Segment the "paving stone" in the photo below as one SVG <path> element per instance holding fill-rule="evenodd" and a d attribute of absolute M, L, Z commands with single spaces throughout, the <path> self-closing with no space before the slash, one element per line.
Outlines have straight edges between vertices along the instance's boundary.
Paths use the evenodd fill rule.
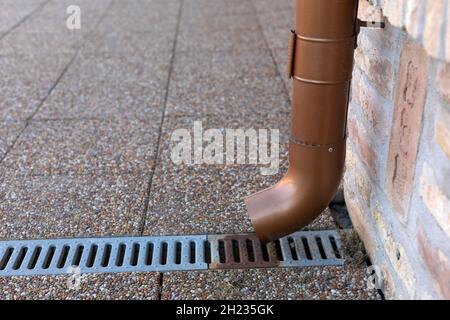
<path fill-rule="evenodd" d="M 155 55 L 145 57 L 135 54 L 80 54 L 43 105 L 40 112 L 36 115 L 36 119 L 88 118 L 121 117 L 132 117 L 147 121 L 151 121 L 162 114 L 169 70 L 169 58 L 164 56 L 159 57 Z"/>
<path fill-rule="evenodd" d="M 102 120 L 91 119 L 76 121 L 65 120 L 45 121 L 33 121 L 22 134 L 2 164 L 3 168 L 17 175 L 83 174 L 98 173 L 114 173 L 135 172 L 146 173 L 151 169 L 154 158 L 154 151 L 158 137 L 160 119 L 155 118 L 153 122 L 145 122 L 134 119 L 127 119 L 111 118 Z"/>
<path fill-rule="evenodd" d="M 0 52 L 0 56 L 5 55 L 51 55 L 56 53 L 73 54 L 80 48 L 84 40 L 84 35 L 80 32 L 65 33 L 45 32 L 37 32 L 31 33 L 19 27 L 6 35 L 1 41 Z"/>
<path fill-rule="evenodd" d="M 288 52 L 290 33 L 290 29 L 282 27 L 275 27 L 269 26 L 271 27 L 265 26 L 267 27 L 263 27 L 263 31 L 264 35 L 267 40 L 269 46 L 272 50 L 279 49 L 284 49 L 286 53 Z"/>
<path fill-rule="evenodd" d="M 228 116 L 242 113 L 262 118 L 289 112 L 290 108 L 283 83 L 279 77 L 275 66 L 268 50 L 234 52 L 226 51 L 222 52 L 206 51 L 199 53 L 190 52 L 176 55 L 174 70 L 171 81 L 167 106 L 167 114 L 201 115 L 210 114 L 222 114 Z"/>
<path fill-rule="evenodd" d="M 295 9 L 296 1 L 288 0 L 279 0 L 275 1 L 271 0 L 251 0 L 255 8 L 256 12 L 260 13 L 265 12 L 275 12 L 282 11 L 291 10 L 295 12 Z"/>
<path fill-rule="evenodd" d="M 36 176 L 20 177 L 12 175 L 0 176 L 0 223 L 2 227 L 0 231 L 0 239 L 31 239 L 73 237 L 139 235 L 145 201 L 148 179 L 146 174 L 103 176 L 92 174 L 77 176 Z"/>
<path fill-rule="evenodd" d="M 339 300 L 358 299 L 380 299 L 376 291 L 367 289 L 364 267 L 346 266 L 342 267 L 313 267 L 293 269 L 270 269 L 202 271 L 179 273 L 164 273 L 161 298 L 177 300 L 184 299 L 217 299 L 234 300 L 247 299 L 251 300 L 258 299 L 287 299 L 292 300 L 299 299 L 303 300 L 320 299 Z"/>
<path fill-rule="evenodd" d="M 7 150 L 12 144 L 17 137 L 23 129 L 25 125 L 24 123 L 20 122 L 0 122 L 0 158 L 1 160 L 4 156 Z"/>
<path fill-rule="evenodd" d="M 89 39 L 83 47 L 83 51 L 87 53 L 137 53 L 141 55 L 152 54 L 156 52 L 170 57 L 175 35 L 176 26 L 174 22 L 169 28 L 165 28 L 164 31 L 155 28 L 150 31 L 130 31 L 118 29 L 109 29 L 101 27 L 98 31 L 91 35 Z"/>
<path fill-rule="evenodd" d="M 282 28 L 287 31 L 295 29 L 295 17 L 296 13 L 292 8 L 288 8 L 284 10 L 269 11 L 263 12 L 258 12 L 257 16 L 262 28 L 268 27 L 275 28 Z M 291 2 L 290 0 L 289 5 L 290 7 Z"/>
<path fill-rule="evenodd" d="M 21 31 L 33 34 L 34 33 L 56 33 L 63 34 L 69 38 L 74 34 L 86 34 L 93 30 L 109 5 L 110 1 L 94 1 L 64 1 L 50 2 L 40 10 L 35 13 L 25 21 L 20 27 Z M 70 5 L 77 5 L 80 7 L 81 27 L 80 29 L 69 29 L 66 24 L 69 17 L 67 10 Z"/>
<path fill-rule="evenodd" d="M 48 93 L 71 60 L 71 56 L 64 54 L 42 55 L 30 55 L 20 55 L 0 56 L 0 85 L 3 89 L 0 93 L 0 121 L 14 121 L 27 119 L 36 109 L 43 99 Z"/>
<path fill-rule="evenodd" d="M 183 9 L 183 15 L 192 17 L 199 16 L 232 16 L 238 14 L 250 14 L 254 12 L 254 9 L 250 1 L 232 0 L 223 1 L 221 0 L 190 0 L 185 2 Z"/>
<path fill-rule="evenodd" d="M 162 0 L 155 1 L 116 1 L 112 6 L 98 27 L 98 31 L 106 31 L 114 29 L 128 31 L 128 32 L 159 31 L 163 34 L 174 28 L 178 17 L 181 1 L 179 0 L 170 0 L 166 1 Z"/>
<path fill-rule="evenodd" d="M 14 3 L 6 3 L 2 1 L 0 4 L 0 38 L 3 33 L 8 31 L 16 25 L 37 8 L 38 4 L 36 3 L 23 3 L 20 5 L 14 5 Z"/>
<path fill-rule="evenodd" d="M 195 31 L 187 29 L 181 29 L 179 33 L 176 47 L 177 51 L 186 51 L 190 50 L 194 51 L 211 50 L 244 50 L 264 48 L 265 44 L 259 27 L 253 27 L 251 28 L 216 30 L 210 30 L 207 28 L 195 30 Z"/>
<path fill-rule="evenodd" d="M 0 293 L 0 299 L 5 300 L 80 300 L 133 300 L 150 299 L 154 300 L 158 299 L 159 291 L 159 282 L 160 274 L 156 273 L 117 273 L 115 274 L 86 274 L 81 276 L 79 288 L 75 288 L 69 289 L 68 284 L 70 280 L 69 276 L 44 276 L 0 278 L 0 286 L 2 289 Z"/>

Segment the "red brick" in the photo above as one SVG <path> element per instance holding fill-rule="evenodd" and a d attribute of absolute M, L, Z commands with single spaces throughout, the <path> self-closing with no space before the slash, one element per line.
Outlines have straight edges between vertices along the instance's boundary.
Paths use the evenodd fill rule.
<path fill-rule="evenodd" d="M 426 94 L 428 59 L 426 52 L 417 44 L 413 43 L 407 43 L 402 50 L 397 89 L 395 100 L 393 122 L 391 132 L 385 185 L 388 197 L 395 211 L 401 218 L 405 218 L 409 208 L 409 203 L 414 180 L 418 144 L 421 132 L 423 112 Z"/>
<path fill-rule="evenodd" d="M 444 255 L 443 252 L 438 249 L 431 244 L 425 233 L 422 228 L 418 233 L 418 243 L 421 257 L 429 271 L 433 279 L 433 284 L 435 288 L 440 294 L 443 299 L 450 300 L 450 263 L 449 258 Z"/>

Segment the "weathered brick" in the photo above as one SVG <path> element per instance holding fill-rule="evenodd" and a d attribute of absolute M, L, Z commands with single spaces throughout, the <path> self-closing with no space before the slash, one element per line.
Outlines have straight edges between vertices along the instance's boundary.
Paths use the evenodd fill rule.
<path fill-rule="evenodd" d="M 375 205 L 373 214 L 379 236 L 382 239 L 385 251 L 390 259 L 391 263 L 399 277 L 401 278 L 404 284 L 411 299 L 414 296 L 416 279 L 412 266 L 402 244 L 398 243 L 394 238 L 392 229 L 386 225 L 381 212 L 379 206 Z"/>
<path fill-rule="evenodd" d="M 383 279 L 384 288 L 383 292 L 385 296 L 386 299 L 390 300 L 395 299 L 396 295 L 396 287 L 390 270 L 384 265 L 382 265 L 381 268 Z"/>
<path fill-rule="evenodd" d="M 354 78 L 352 82 L 352 90 L 354 101 L 358 103 L 365 117 L 370 125 L 369 129 L 373 135 L 377 137 L 377 138 L 382 146 L 388 137 L 388 133 L 389 125 L 386 113 L 383 107 L 384 105 L 384 98 L 364 80 L 360 72 L 356 71 L 354 73 Z"/>
<path fill-rule="evenodd" d="M 446 64 L 444 64 L 440 66 L 438 73 L 437 82 L 437 86 L 442 96 L 446 101 L 446 102 L 450 104 L 450 63 Z"/>
<path fill-rule="evenodd" d="M 405 7 L 405 3 L 409 0 L 392 0 L 388 1 L 384 1 L 384 13 L 392 24 L 398 26 L 402 26 L 403 22 L 402 18 L 403 10 Z"/>
<path fill-rule="evenodd" d="M 367 167 L 373 179 L 378 180 L 378 164 L 379 162 L 378 155 L 373 148 L 373 145 L 368 138 L 367 132 L 365 128 L 359 124 L 359 122 L 351 115 L 348 120 L 348 131 L 350 140 L 354 142 L 355 146 L 357 146 L 362 161 Z"/>
<path fill-rule="evenodd" d="M 427 77 L 423 76 L 427 74 L 428 64 L 428 58 L 426 53 L 420 46 L 414 43 L 407 43 L 402 50 L 397 89 L 394 106 L 394 114 L 391 132 L 385 185 L 388 197 L 392 204 L 395 211 L 401 218 L 405 218 L 409 208 L 409 204 L 414 178 L 416 159 L 418 144 L 421 132 L 421 125 L 426 93 Z"/>
<path fill-rule="evenodd" d="M 450 262 L 448 257 L 438 248 L 433 245 L 427 237 L 424 230 L 420 229 L 418 233 L 418 244 L 420 252 L 421 257 L 428 269 L 433 279 L 433 284 L 437 292 L 438 291 L 442 298 L 449 300 L 450 298 Z"/>
<path fill-rule="evenodd" d="M 365 51 L 359 46 L 355 51 L 355 62 L 373 83 L 373 84 L 382 95 L 387 98 L 391 98 L 393 90 L 394 76 L 394 69 L 390 61 L 375 51 Z"/>
<path fill-rule="evenodd" d="M 344 185 L 344 193 L 348 210 L 354 227 L 364 244 L 365 248 L 367 252 L 370 256 L 375 256 L 377 247 L 376 247 L 373 236 L 368 229 L 367 222 L 367 216 L 364 216 L 364 212 L 359 203 L 355 193 L 352 186 L 347 181 Z"/>
<path fill-rule="evenodd" d="M 422 29 L 420 23 L 420 19 L 424 2 L 421 0 L 409 0 L 405 2 L 407 3 L 406 4 L 405 25 L 407 30 L 414 38 L 418 38 Z"/>
<path fill-rule="evenodd" d="M 433 216 L 437 222 L 444 231 L 450 238 L 450 201 L 448 197 L 444 194 L 443 190 L 437 185 L 433 170 L 428 163 L 424 163 L 420 179 L 420 194 L 423 200 L 429 211 Z"/>
<path fill-rule="evenodd" d="M 436 121 L 435 130 L 435 136 L 436 141 L 450 161 L 450 130 L 449 126 L 450 122 L 450 112 L 441 107 L 438 114 Z"/>
<path fill-rule="evenodd" d="M 431 0 L 433 1 L 428 1 L 426 9 L 426 19 L 424 32 L 423 36 L 425 49 L 434 56 L 439 56 L 441 45 L 443 44 L 441 40 L 442 30 L 444 24 L 445 4 L 445 0 Z"/>
<path fill-rule="evenodd" d="M 444 36 L 445 39 L 450 39 L 450 5 L 447 5 L 447 11 L 446 15 L 447 27 Z M 446 61 L 449 62 L 450 62 L 450 41 L 447 40 L 446 43 Z"/>

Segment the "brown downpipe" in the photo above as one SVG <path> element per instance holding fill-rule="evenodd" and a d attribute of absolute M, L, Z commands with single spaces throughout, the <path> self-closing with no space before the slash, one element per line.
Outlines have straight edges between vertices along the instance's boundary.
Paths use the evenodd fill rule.
<path fill-rule="evenodd" d="M 258 237 L 264 242 L 268 242 L 301 229 L 317 217 L 330 203 L 338 188 L 343 174 L 346 149 L 346 124 L 350 85 L 352 75 L 354 51 L 359 28 L 357 16 L 358 0 L 297 0 L 296 15 L 296 30 L 291 37 L 291 56 L 288 71 L 293 79 L 292 114 L 290 147 L 289 152 L 289 170 L 282 180 L 272 187 L 255 194 L 245 199 L 248 213 Z"/>

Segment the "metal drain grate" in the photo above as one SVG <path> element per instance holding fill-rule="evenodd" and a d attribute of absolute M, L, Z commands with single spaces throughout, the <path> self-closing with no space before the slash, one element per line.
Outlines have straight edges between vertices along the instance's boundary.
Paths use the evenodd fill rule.
<path fill-rule="evenodd" d="M 147 237 L 72 239 L 46 240 L 32 240 L 0 242 L 0 276 L 25 275 L 66 274 L 71 266 L 78 266 L 81 273 L 133 272 L 150 271 L 195 270 L 207 269 L 208 265 L 204 261 L 203 249 L 207 236 L 175 236 L 173 237 Z"/>
<path fill-rule="evenodd" d="M 341 244 L 338 233 L 334 230 L 326 230 L 322 231 L 303 231 L 295 233 L 265 245 L 261 243 L 255 235 L 231 235 L 209 236 L 208 239 L 211 245 L 213 255 L 210 263 L 209 268 L 214 269 L 266 268 L 277 267 L 296 267 L 338 265 L 343 265 L 344 261 L 341 252 Z"/>
<path fill-rule="evenodd" d="M 39 275 L 49 275 L 66 274 L 76 265 L 81 273 L 147 272 L 154 271 L 177 271 L 219 269 L 233 269 L 338 265 L 343 264 L 338 233 L 334 231 L 322 231 L 298 232 L 267 245 L 262 245 L 255 235 L 178 236 L 168 237 L 132 237 L 37 240 L 0 241 L 0 276 Z"/>

